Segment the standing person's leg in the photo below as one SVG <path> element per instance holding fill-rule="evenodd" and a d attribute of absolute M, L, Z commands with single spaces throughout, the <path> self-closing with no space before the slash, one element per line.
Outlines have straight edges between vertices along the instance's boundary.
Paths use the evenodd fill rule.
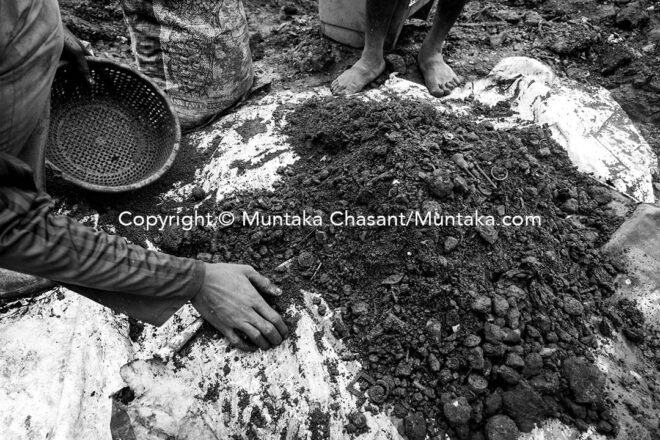
<path fill-rule="evenodd" d="M 375 79 L 384 71 L 385 67 L 383 48 L 391 20 L 397 8 L 407 7 L 409 0 L 366 0 L 367 30 L 365 34 L 365 44 L 361 58 L 348 70 L 341 75 L 332 83 L 331 88 L 333 94 L 346 95 L 358 92 Z"/>
<path fill-rule="evenodd" d="M 420 69 L 424 77 L 426 85 L 430 93 L 435 96 L 443 96 L 449 94 L 453 88 L 459 85 L 460 80 L 454 72 L 445 62 L 443 58 L 442 51 L 445 39 L 467 2 L 467 0 L 438 0 L 437 10 L 433 26 L 426 38 L 420 50 L 418 57 L 418 61 Z"/>

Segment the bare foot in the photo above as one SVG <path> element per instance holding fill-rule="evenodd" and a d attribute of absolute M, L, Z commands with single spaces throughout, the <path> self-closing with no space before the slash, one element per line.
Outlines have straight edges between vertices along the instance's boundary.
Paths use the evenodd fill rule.
<path fill-rule="evenodd" d="M 418 59 L 418 63 L 425 80 L 426 85 L 429 91 L 433 96 L 440 97 L 447 95 L 455 88 L 460 85 L 461 80 L 449 66 L 445 62 L 441 52 L 427 53 L 422 49 L 419 54 Z"/>
<path fill-rule="evenodd" d="M 384 59 L 368 59 L 363 56 L 349 69 L 340 75 L 331 85 L 331 90 L 334 95 L 347 95 L 359 92 L 367 85 L 378 77 L 385 69 L 385 63 Z"/>

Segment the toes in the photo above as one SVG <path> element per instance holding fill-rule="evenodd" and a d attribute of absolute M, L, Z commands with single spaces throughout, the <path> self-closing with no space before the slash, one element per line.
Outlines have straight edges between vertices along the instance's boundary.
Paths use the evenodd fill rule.
<path fill-rule="evenodd" d="M 444 96 L 444 92 L 440 88 L 438 84 L 430 84 L 432 85 L 427 85 L 428 90 L 431 95 L 436 97 L 440 97 Z"/>

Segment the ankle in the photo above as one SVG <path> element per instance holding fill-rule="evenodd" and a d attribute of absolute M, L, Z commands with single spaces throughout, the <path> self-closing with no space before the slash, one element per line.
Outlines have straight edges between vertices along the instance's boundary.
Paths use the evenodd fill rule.
<path fill-rule="evenodd" d="M 442 60 L 444 59 L 442 49 L 439 50 L 435 49 L 425 49 L 423 46 L 418 53 L 418 61 L 420 62 L 431 61 L 435 61 L 439 59 Z"/>
<path fill-rule="evenodd" d="M 368 65 L 373 66 L 378 66 L 384 63 L 384 55 L 382 51 L 380 52 L 374 51 L 370 51 L 364 50 L 361 56 L 361 60 Z"/>

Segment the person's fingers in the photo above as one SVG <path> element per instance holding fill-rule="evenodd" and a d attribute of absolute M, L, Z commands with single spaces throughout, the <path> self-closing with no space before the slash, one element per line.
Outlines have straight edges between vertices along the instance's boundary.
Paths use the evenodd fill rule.
<path fill-rule="evenodd" d="M 250 323 L 260 331 L 260 332 L 268 341 L 271 345 L 276 346 L 282 343 L 283 337 L 276 328 L 275 326 L 268 321 L 260 317 L 259 317 Z"/>
<path fill-rule="evenodd" d="M 80 47 L 82 51 L 84 56 L 91 56 L 91 53 L 85 46 L 82 42 L 83 41 L 77 40 L 78 44 Z"/>
<path fill-rule="evenodd" d="M 282 337 L 285 338 L 288 336 L 288 328 L 284 322 L 281 316 L 276 312 L 267 304 L 262 300 L 257 306 L 256 304 L 255 309 L 262 317 L 273 325 L 277 330 Z"/>
<path fill-rule="evenodd" d="M 231 346 L 239 349 L 243 351 L 253 352 L 256 351 L 256 347 L 249 344 L 239 337 L 233 330 L 229 329 L 223 329 L 221 331 Z"/>
<path fill-rule="evenodd" d="M 247 276 L 249 280 L 252 284 L 260 293 L 269 295 L 274 296 L 281 296 L 282 290 L 278 287 L 273 284 L 269 279 L 264 276 L 260 274 L 254 269 L 250 268 L 248 271 Z"/>
<path fill-rule="evenodd" d="M 78 69 L 83 76 L 85 80 L 88 84 L 92 84 L 92 80 L 90 71 L 89 66 L 85 57 L 81 54 L 76 61 L 78 66 Z"/>
<path fill-rule="evenodd" d="M 270 344 L 257 328 L 252 325 L 248 323 L 244 323 L 239 329 L 246 334 L 248 338 L 260 348 L 267 351 L 271 346 Z"/>

